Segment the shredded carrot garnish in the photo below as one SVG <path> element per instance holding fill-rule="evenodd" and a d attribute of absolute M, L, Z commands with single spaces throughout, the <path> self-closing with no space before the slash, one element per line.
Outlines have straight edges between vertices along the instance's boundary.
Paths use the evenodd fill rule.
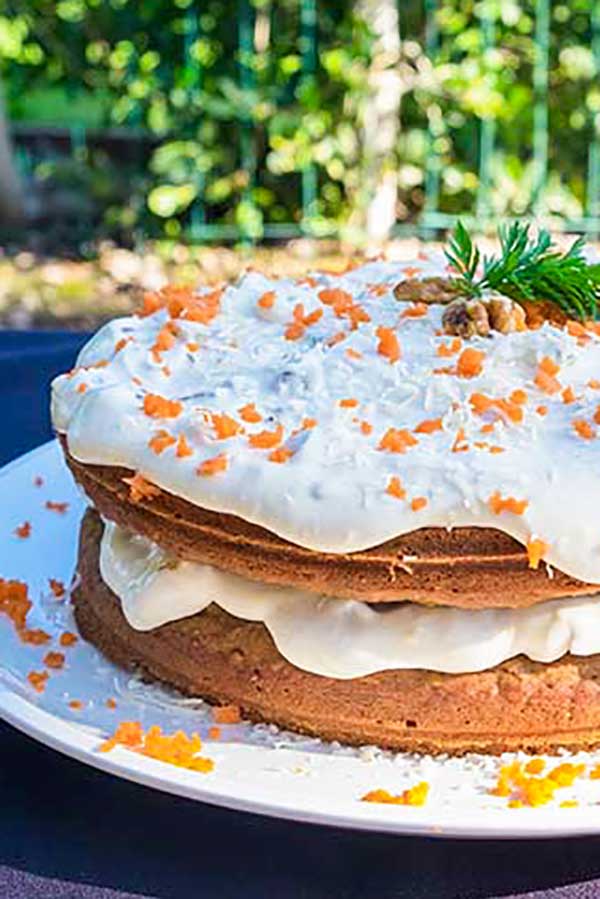
<path fill-rule="evenodd" d="M 415 497 L 411 502 L 411 508 L 414 512 L 419 511 L 427 506 L 428 502 L 427 497 Z"/>
<path fill-rule="evenodd" d="M 509 399 L 497 398 L 493 398 L 481 393 L 474 393 L 469 397 L 469 401 L 475 414 L 483 415 L 492 409 L 497 416 L 515 423 L 522 422 L 524 415 L 522 407 L 522 402 L 518 402 L 513 398 L 515 393 L 520 393 L 515 390 Z"/>
<path fill-rule="evenodd" d="M 318 423 L 316 419 L 309 417 L 305 417 L 302 422 L 302 429 L 309 430 L 315 427 Z"/>
<path fill-rule="evenodd" d="M 66 648 L 71 647 L 78 642 L 78 636 L 71 632 L 66 631 L 61 634 L 59 641 L 60 646 Z"/>
<path fill-rule="evenodd" d="M 379 340 L 377 348 L 377 352 L 387 358 L 392 364 L 400 359 L 401 353 L 399 343 L 395 333 L 391 328 L 386 328 L 381 326 L 376 329 L 376 335 Z"/>
<path fill-rule="evenodd" d="M 587 386 L 591 388 L 596 390 L 600 389 L 600 380 L 594 379 L 592 379 L 588 381 Z"/>
<path fill-rule="evenodd" d="M 509 402 L 519 405 L 524 405 L 527 401 L 527 392 L 521 389 L 516 389 L 509 395 Z"/>
<path fill-rule="evenodd" d="M 135 503 L 144 500 L 152 500 L 160 494 L 160 488 L 152 484 L 143 477 L 139 472 L 131 477 L 127 477 L 122 479 L 124 483 L 128 485 L 130 490 L 130 500 Z"/>
<path fill-rule="evenodd" d="M 466 436 L 464 428 L 460 427 L 457 432 L 451 448 L 452 453 L 465 452 L 469 450 L 469 446 L 466 440 Z"/>
<path fill-rule="evenodd" d="M 594 414 L 593 419 L 596 424 L 600 424 L 600 404 L 596 409 L 595 413 Z"/>
<path fill-rule="evenodd" d="M 536 412 L 542 417 L 548 414 L 548 407 L 544 405 L 540 405 L 536 407 Z"/>
<path fill-rule="evenodd" d="M 359 405 L 358 400 L 354 398 L 347 398 L 339 401 L 339 406 L 343 408 L 354 408 Z"/>
<path fill-rule="evenodd" d="M 564 404 L 570 404 L 574 402 L 576 398 L 573 390 L 571 386 L 567 386 L 562 392 L 561 396 Z"/>
<path fill-rule="evenodd" d="M 213 706 L 211 711 L 214 722 L 218 724 L 238 724 L 241 720 L 241 712 L 239 706 L 235 705 L 224 705 L 220 706 Z"/>
<path fill-rule="evenodd" d="M 560 371 L 560 366 L 556 363 L 548 356 L 544 356 L 539 363 L 537 371 L 534 380 L 535 384 L 541 391 L 552 395 L 558 392 L 562 388 L 555 376 Z"/>
<path fill-rule="evenodd" d="M 154 344 L 151 348 L 151 352 L 153 357 L 156 362 L 160 362 L 162 357 L 162 353 L 169 350 L 175 345 L 178 332 L 177 326 L 172 322 L 168 321 L 159 331 Z"/>
<path fill-rule="evenodd" d="M 518 500 L 511 496 L 503 498 L 497 490 L 488 500 L 488 505 L 492 512 L 497 515 L 503 512 L 510 512 L 519 515 L 523 514 L 529 504 L 528 500 Z"/>
<path fill-rule="evenodd" d="M 213 476 L 226 470 L 228 466 L 228 460 L 226 454 L 223 453 L 202 462 L 196 470 L 198 475 L 205 477 L 209 476 Z"/>
<path fill-rule="evenodd" d="M 546 763 L 543 759 L 539 758 L 533 758 L 526 764 L 524 769 L 526 773 L 531 774 L 539 774 L 545 769 Z"/>
<path fill-rule="evenodd" d="M 379 803 L 409 806 L 422 806 L 426 803 L 430 788 L 428 783 L 423 781 L 397 795 L 393 795 L 386 790 L 380 789 L 374 790 L 367 793 L 361 797 L 361 801 Z"/>
<path fill-rule="evenodd" d="M 360 352 L 350 347 L 350 348 L 346 349 L 346 356 L 354 360 L 359 360 L 363 358 L 363 354 Z"/>
<path fill-rule="evenodd" d="M 127 344 L 134 339 L 131 337 L 121 338 L 115 343 L 114 350 L 115 355 L 119 353 Z"/>
<path fill-rule="evenodd" d="M 216 433 L 217 439 L 220 440 L 228 439 L 238 434 L 241 429 L 240 425 L 231 417 L 224 413 L 211 413 L 211 421 Z"/>
<path fill-rule="evenodd" d="M 586 342 L 590 339 L 585 327 L 580 322 L 573 320 L 569 320 L 566 324 L 566 331 L 572 336 L 578 338 L 578 342 L 582 343 Z"/>
<path fill-rule="evenodd" d="M 214 725 L 208 728 L 208 739 L 215 741 L 220 740 L 222 732 L 220 726 Z"/>
<path fill-rule="evenodd" d="M 143 307 L 136 314 L 142 318 L 153 314 L 161 309 L 166 308 L 171 318 L 175 319 L 179 318 L 204 324 L 209 324 L 220 311 L 220 302 L 224 288 L 220 287 L 203 295 L 196 294 L 193 288 L 186 286 L 167 285 L 157 292 L 144 294 Z"/>
<path fill-rule="evenodd" d="M 423 270 L 419 267 L 413 266 L 406 266 L 403 271 L 407 278 L 412 278 L 418 275 Z"/>
<path fill-rule="evenodd" d="M 186 347 L 189 352 L 194 353 L 199 350 L 200 346 L 196 341 L 189 341 L 186 345 Z"/>
<path fill-rule="evenodd" d="M 529 564 L 529 568 L 536 570 L 539 566 L 540 562 L 549 549 L 549 545 L 543 540 L 536 538 L 531 538 L 527 544 L 527 551 Z"/>
<path fill-rule="evenodd" d="M 508 798 L 508 807 L 519 808 L 524 806 L 537 807 L 547 804 L 554 799 L 555 794 L 558 789 L 572 786 L 576 779 L 582 776 L 585 771 L 585 764 L 561 763 L 551 770 L 545 776 L 541 776 L 546 766 L 542 759 L 533 759 L 524 765 L 516 760 L 500 768 L 496 783 L 490 791 L 492 795 Z M 574 801 L 566 800 L 560 807 L 572 807 Z"/>
<path fill-rule="evenodd" d="M 13 625 L 17 634 L 22 642 L 31 645 L 44 645 L 50 641 L 50 635 L 40 629 L 30 629 L 27 625 L 27 617 L 32 606 L 32 602 L 29 598 L 27 585 L 23 582 L 15 580 L 5 580 L 0 577 L 0 613 L 6 615 Z"/>
<path fill-rule="evenodd" d="M 189 444 L 184 434 L 180 434 L 177 441 L 176 456 L 178 458 L 185 458 L 191 456 L 194 452 L 192 448 Z"/>
<path fill-rule="evenodd" d="M 86 392 L 88 388 L 87 384 L 83 382 L 78 385 L 76 389 L 78 393 L 82 394 Z"/>
<path fill-rule="evenodd" d="M 596 438 L 596 430 L 590 423 L 583 419 L 574 419 L 572 423 L 574 429 L 580 438 L 587 440 L 590 440 Z"/>
<path fill-rule="evenodd" d="M 317 309 L 307 315 L 301 302 L 294 307 L 293 314 L 294 321 L 285 328 L 284 335 L 287 340 L 297 340 L 303 336 L 306 328 L 314 324 L 319 321 L 323 314 L 323 309 Z"/>
<path fill-rule="evenodd" d="M 396 498 L 401 500 L 405 499 L 406 495 L 406 490 L 402 486 L 400 480 L 397 476 L 392 476 L 390 479 L 386 488 L 386 493 Z"/>
<path fill-rule="evenodd" d="M 288 461 L 293 455 L 293 451 L 286 447 L 279 447 L 271 452 L 268 456 L 268 460 L 275 463 L 282 464 Z"/>
<path fill-rule="evenodd" d="M 144 412 L 147 416 L 157 418 L 174 418 L 179 416 L 183 408 L 182 403 L 176 400 L 170 400 L 156 394 L 148 394 L 144 397 L 143 408 Z"/>
<path fill-rule="evenodd" d="M 165 430 L 160 429 L 150 440 L 148 446 L 155 454 L 159 455 L 166 449 L 176 443 L 176 438 L 174 437 Z"/>
<path fill-rule="evenodd" d="M 361 322 L 369 322 L 371 319 L 367 312 L 358 304 L 354 303 L 352 295 L 338 288 L 326 289 L 319 292 L 318 296 L 323 304 L 331 306 L 335 315 L 341 318 L 346 317 L 350 322 L 352 329 L 355 330 Z"/>
<path fill-rule="evenodd" d="M 45 502 L 45 507 L 47 510 L 55 512 L 59 514 L 65 514 L 68 510 L 69 506 L 69 502 L 58 502 L 49 500 Z"/>
<path fill-rule="evenodd" d="M 267 291 L 258 299 L 257 304 L 261 309 L 268 309 L 272 308 L 275 302 L 276 296 L 275 291 Z"/>
<path fill-rule="evenodd" d="M 238 411 L 243 421 L 250 423 L 257 423 L 262 420 L 262 416 L 257 411 L 254 403 L 249 403 L 239 409 Z"/>
<path fill-rule="evenodd" d="M 485 357 L 485 353 L 468 346 L 460 355 L 457 361 L 457 374 L 461 377 L 471 378 L 480 374 L 483 367 L 483 361 Z"/>
<path fill-rule="evenodd" d="M 462 348 L 462 340 L 458 337 L 453 339 L 450 343 L 443 343 L 439 344 L 436 351 L 438 356 L 446 358 L 456 354 Z"/>
<path fill-rule="evenodd" d="M 115 710 L 117 708 L 117 704 L 115 699 L 111 697 L 107 699 L 105 704 L 107 708 L 111 710 Z"/>
<path fill-rule="evenodd" d="M 249 445 L 255 448 L 270 449 L 277 447 L 281 442 L 283 438 L 283 427 L 279 424 L 274 431 L 264 430 L 249 437 Z"/>
<path fill-rule="evenodd" d="M 442 422 L 441 418 L 425 420 L 418 424 L 414 429 L 415 433 L 421 433 L 430 434 L 442 430 Z"/>
<path fill-rule="evenodd" d="M 129 722 L 125 721 L 118 726 L 112 737 L 98 747 L 98 752 L 108 752 L 117 746 L 121 746 L 145 756 L 183 768 L 200 772 L 207 773 L 213 770 L 214 764 L 211 759 L 203 758 L 198 755 L 202 747 L 202 742 L 198 734 L 194 733 L 190 736 L 186 735 L 183 731 L 178 731 L 170 735 L 164 734 L 159 726 L 150 727 L 145 733 L 139 722 Z"/>
<path fill-rule="evenodd" d="M 65 657 L 63 653 L 51 651 L 45 655 L 43 661 L 44 665 L 50 669 L 59 670 L 63 668 L 65 663 Z"/>
<path fill-rule="evenodd" d="M 427 314 L 428 308 L 427 304 L 423 302 L 416 302 L 408 307 L 401 313 L 401 318 L 417 318 L 422 317 Z"/>
<path fill-rule="evenodd" d="M 364 420 L 360 422 L 360 429 L 363 434 L 367 435 L 371 434 L 373 430 L 373 426 L 368 421 Z"/>
<path fill-rule="evenodd" d="M 77 711 L 81 710 L 83 707 L 83 703 L 79 700 L 72 700 L 70 701 L 69 702 L 69 706 L 72 710 Z"/>
<path fill-rule="evenodd" d="M 21 539 L 26 539 L 30 537 L 32 531 L 32 527 L 30 521 L 25 521 L 14 530 L 15 535 Z"/>
<path fill-rule="evenodd" d="M 43 693 L 45 689 L 49 676 L 48 671 L 41 672 L 31 671 L 27 676 L 27 680 L 36 692 Z"/>
<path fill-rule="evenodd" d="M 407 448 L 417 445 L 418 441 L 408 430 L 402 429 L 389 428 L 382 438 L 378 446 L 378 449 L 389 452 L 398 453 L 404 453 Z"/>

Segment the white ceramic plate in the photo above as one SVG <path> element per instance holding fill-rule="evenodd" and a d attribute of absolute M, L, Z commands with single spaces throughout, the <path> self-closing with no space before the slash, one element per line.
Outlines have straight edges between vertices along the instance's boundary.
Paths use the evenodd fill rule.
<path fill-rule="evenodd" d="M 115 668 L 83 641 L 66 651 L 67 663 L 63 670 L 51 673 L 45 692 L 38 695 L 27 682 L 28 672 L 44 670 L 42 660 L 49 647 L 24 646 L 7 617 L 0 614 L 0 717 L 42 742 L 66 754 L 115 775 L 165 791 L 214 804 L 274 816 L 352 828 L 412 834 L 505 838 L 600 833 L 600 781 L 586 778 L 559 792 L 556 803 L 536 809 L 508 809 L 505 800 L 488 794 L 501 763 L 507 760 L 472 755 L 462 759 L 422 757 L 387 753 L 371 747 L 353 749 L 285 733 L 269 726 L 245 724 L 225 726 L 220 741 L 205 741 L 202 754 L 215 760 L 214 772 L 207 774 L 188 771 L 118 748 L 108 753 L 98 753 L 98 743 L 112 732 L 120 720 L 139 720 L 146 727 L 157 723 L 169 732 L 179 728 L 205 736 L 212 722 L 209 708 L 202 702 L 183 699 L 163 689 L 146 685 Z M 68 601 L 57 601 L 49 587 L 49 577 L 70 583 L 74 572 L 78 527 L 84 504 L 64 465 L 58 445 L 52 441 L 0 470 L 0 577 L 26 580 L 34 605 L 27 623 L 53 634 L 53 649 L 58 635 L 65 630 L 75 630 Z M 425 779 L 431 786 L 428 804 L 420 808 L 360 802 L 360 796 L 378 787 L 396 793 Z M 600 761 L 600 754 L 581 753 L 572 759 L 591 765 Z M 32 525 L 28 539 L 18 538 L 14 530 L 26 520 Z M 68 511 L 62 513 L 46 508 L 46 500 L 69 503 Z M 578 808 L 559 808 L 560 801 L 578 799 Z M 117 710 L 107 708 L 107 698 L 117 699 Z M 79 711 L 69 707 L 73 699 L 83 703 Z"/>

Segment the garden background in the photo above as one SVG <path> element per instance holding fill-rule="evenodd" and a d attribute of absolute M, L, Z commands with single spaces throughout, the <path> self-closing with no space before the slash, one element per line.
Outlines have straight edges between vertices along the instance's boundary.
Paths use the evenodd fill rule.
<path fill-rule="evenodd" d="M 78 326 L 128 307 L 131 293 L 167 278 L 216 280 L 234 277 L 252 253 L 253 263 L 274 270 L 302 271 L 316 262 L 342 266 L 348 251 L 370 252 L 411 236 L 439 238 L 460 214 L 485 230 L 501 219 L 526 214 L 557 229 L 600 235 L 600 4 L 595 0 L 441 0 L 105 0 L 19 0 L 0 4 L 0 79 L 22 192 L 11 191 L 15 175 L 4 176 L 4 221 L 0 225 L 0 320 L 18 326 L 62 319 Z"/>

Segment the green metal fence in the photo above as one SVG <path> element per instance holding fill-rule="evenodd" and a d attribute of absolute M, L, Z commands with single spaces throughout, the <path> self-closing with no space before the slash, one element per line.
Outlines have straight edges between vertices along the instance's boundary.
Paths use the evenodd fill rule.
<path fill-rule="evenodd" d="M 532 79 L 534 103 L 531 134 L 533 179 L 529 211 L 533 217 L 541 211 L 540 199 L 548 176 L 549 145 L 552 139 L 548 109 L 549 75 L 549 52 L 551 36 L 551 0 L 532 0 L 535 32 L 535 56 L 532 67 Z M 440 182 L 443 160 L 435 149 L 444 125 L 439 116 L 428 116 L 428 148 L 424 176 L 424 205 L 418 222 L 397 222 L 394 232 L 399 235 L 414 230 L 426 236 L 452 226 L 457 216 L 443 211 L 440 202 Z M 494 217 L 490 200 L 493 183 L 491 166 L 498 140 L 498 126 L 492 118 L 481 118 L 479 122 L 478 185 L 473 209 L 461 214 L 462 218 L 484 226 Z M 585 233 L 596 238 L 600 233 L 600 130 L 596 127 L 588 147 L 584 212 L 582 216 L 564 222 L 565 229 Z M 312 163 L 302 170 L 299 185 L 302 214 L 298 222 L 265 224 L 262 236 L 266 238 L 286 238 L 312 233 L 311 225 L 318 197 L 319 171 Z M 301 78 L 310 78 L 317 71 L 319 63 L 319 0 L 299 0 L 299 44 L 302 62 Z M 185 236 L 193 241 L 234 240 L 247 237 L 236 225 L 210 221 L 202 196 L 204 187 L 200 183 L 200 192 L 188 215 Z M 237 19 L 238 81 L 242 88 L 252 88 L 254 74 L 248 62 L 253 52 L 255 7 L 247 0 L 240 0 Z M 260 180 L 251 120 L 241 112 L 238 119 L 240 165 L 248 175 L 244 198 L 252 207 L 252 189 Z M 192 49 L 199 34 L 199 4 L 188 8 L 182 51 L 188 76 L 199 87 L 203 81 L 203 69 Z M 437 20 L 438 0 L 423 0 L 425 17 L 425 48 L 428 55 L 434 62 L 440 50 L 440 40 Z M 492 5 L 484 0 L 480 14 L 485 52 L 496 47 L 496 20 Z M 591 4 L 590 21 L 591 47 L 597 77 L 600 77 L 600 0 Z M 83 127 L 77 126 L 69 129 L 73 153 L 80 152 L 88 137 Z M 401 37 L 404 26 L 402 0 L 398 0 Z"/>

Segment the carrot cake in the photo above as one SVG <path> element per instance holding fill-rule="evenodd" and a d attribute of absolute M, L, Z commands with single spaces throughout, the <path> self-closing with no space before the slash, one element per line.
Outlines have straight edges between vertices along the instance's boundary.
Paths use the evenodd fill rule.
<path fill-rule="evenodd" d="M 146 295 L 138 313 L 106 324 L 83 349 L 74 369 L 53 383 L 52 414 L 68 466 L 90 502 L 81 527 L 75 613 L 81 633 L 115 662 L 217 704 L 236 704 L 247 716 L 330 739 L 427 752 L 499 751 L 521 748 L 543 751 L 600 744 L 600 327 L 592 320 L 600 281 L 577 247 L 562 255 L 524 230 L 503 234 L 501 256 L 482 264 L 464 229 L 458 229 L 445 259 L 423 254 L 409 264 L 377 261 L 336 274 L 272 280 L 251 270 L 236 285 L 209 290 L 169 287 Z M 516 268 L 509 250 L 524 235 Z"/>

